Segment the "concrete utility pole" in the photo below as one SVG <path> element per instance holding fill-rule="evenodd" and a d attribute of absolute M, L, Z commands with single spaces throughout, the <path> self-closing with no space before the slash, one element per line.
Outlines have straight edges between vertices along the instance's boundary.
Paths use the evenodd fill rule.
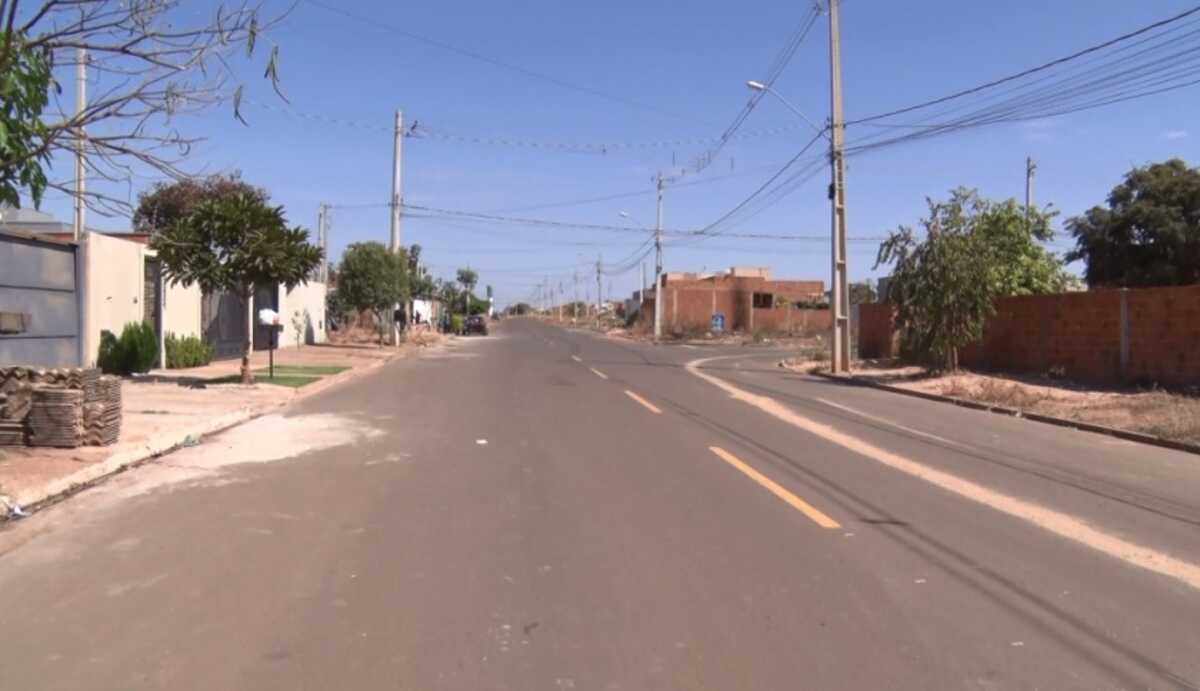
<path fill-rule="evenodd" d="M 661 339 L 664 292 L 662 230 L 663 204 L 663 178 L 660 171 L 656 179 L 656 216 L 655 239 L 656 256 L 655 279 L 655 306 L 653 339 L 656 344 Z"/>
<path fill-rule="evenodd" d="M 646 265 L 645 261 L 642 261 L 641 266 L 641 274 L 639 288 L 639 297 L 640 301 L 639 306 L 639 312 L 644 307 L 644 303 L 646 290 Z"/>
<path fill-rule="evenodd" d="M 324 254 L 319 275 L 320 282 L 327 284 L 328 280 L 328 215 L 329 205 L 322 202 L 319 206 L 318 229 L 318 244 Z"/>
<path fill-rule="evenodd" d="M 850 325 L 847 268 L 846 217 L 844 156 L 843 148 L 845 123 L 843 115 L 840 58 L 840 45 L 838 11 L 840 0 L 829 0 L 830 59 L 831 77 L 831 149 L 830 154 L 832 179 L 830 187 L 832 238 L 832 268 L 831 307 L 833 311 L 831 371 L 836 374 L 848 374 L 850 367 Z"/>
<path fill-rule="evenodd" d="M 395 114 L 394 137 L 394 151 L 391 204 L 390 250 L 394 253 L 399 253 L 401 246 L 402 178 L 402 160 L 403 118 L 402 111 L 397 110 Z M 394 344 L 399 345 L 400 339 L 399 324 L 393 321 L 393 334 Z M 399 309 L 400 305 L 396 303 L 393 309 Z"/>
<path fill-rule="evenodd" d="M 559 281 L 558 288 L 558 299 L 557 303 L 558 317 L 558 321 L 561 323 L 563 320 L 562 302 L 563 292 L 564 294 L 562 281 Z"/>
<path fill-rule="evenodd" d="M 1025 222 L 1027 231 L 1031 230 L 1030 213 L 1033 202 L 1033 183 L 1035 172 L 1037 167 L 1032 158 L 1027 156 L 1026 169 L 1025 209 Z"/>
<path fill-rule="evenodd" d="M 75 155 L 75 186 L 73 232 L 74 239 L 77 243 L 82 239 L 85 231 L 85 207 L 84 203 L 85 185 L 85 173 L 84 154 L 86 133 L 83 126 L 79 125 L 76 130 Z M 87 98 L 86 94 L 87 80 L 86 67 L 88 59 L 88 54 L 86 48 L 77 48 L 76 91 L 76 117 L 81 119 L 86 107 Z"/>
<path fill-rule="evenodd" d="M 598 255 L 596 266 L 597 298 L 597 322 L 599 322 L 600 314 L 602 307 L 602 255 Z"/>
<path fill-rule="evenodd" d="M 572 310 L 573 323 L 578 320 L 579 289 L 579 280 L 578 271 L 574 271 L 573 276 L 574 290 Z"/>
<path fill-rule="evenodd" d="M 392 187 L 390 204 L 391 212 L 390 241 L 390 249 L 394 252 L 398 252 L 401 245 L 402 179 L 402 160 L 403 118 L 402 111 L 397 110 L 395 114 Z"/>

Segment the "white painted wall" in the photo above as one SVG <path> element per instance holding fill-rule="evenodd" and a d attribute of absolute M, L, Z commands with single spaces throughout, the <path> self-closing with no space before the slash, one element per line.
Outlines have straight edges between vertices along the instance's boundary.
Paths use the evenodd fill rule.
<path fill-rule="evenodd" d="M 97 359 L 101 331 L 108 330 L 118 337 L 126 323 L 143 320 L 142 301 L 145 245 L 89 231 L 86 235 L 85 293 L 88 329 L 84 336 L 84 353 L 88 365 L 94 365 Z"/>
<path fill-rule="evenodd" d="M 279 300 L 279 313 L 284 329 L 278 334 L 278 347 L 288 347 L 306 343 L 323 343 L 327 341 L 327 334 L 325 326 L 325 302 L 327 289 L 324 283 L 311 282 L 298 285 L 289 291 L 281 285 Z M 293 319 L 298 319 L 305 324 L 302 340 L 298 343 L 296 330 L 293 324 Z"/>
<path fill-rule="evenodd" d="M 197 284 L 187 287 L 167 284 L 164 289 L 163 310 L 163 316 L 162 321 L 164 334 L 171 333 L 179 337 L 193 336 L 202 337 L 201 329 L 202 311 L 202 292 Z"/>

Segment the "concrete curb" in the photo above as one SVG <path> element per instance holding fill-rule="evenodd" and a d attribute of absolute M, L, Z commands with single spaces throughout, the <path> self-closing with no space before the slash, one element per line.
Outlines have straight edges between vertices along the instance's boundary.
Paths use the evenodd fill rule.
<path fill-rule="evenodd" d="M 327 377 L 300 389 L 295 389 L 290 397 L 278 403 L 236 410 L 206 421 L 193 427 L 168 434 L 162 434 L 135 448 L 123 450 L 102 461 L 34 489 L 30 489 L 9 498 L 27 514 L 49 507 L 112 476 L 178 450 L 192 439 L 206 438 L 358 378 L 405 355 L 406 350 L 399 350 L 390 357 Z M 13 519 L 4 512 L 0 512 L 0 524 Z"/>
<path fill-rule="evenodd" d="M 948 403 L 962 407 L 1031 420 L 1047 424 L 1100 434 L 1149 445 L 1200 455 L 1200 445 L 1165 439 L 1151 435 L 1079 421 L 1023 411 L 1019 409 L 982 403 L 954 397 L 914 390 L 850 376 L 842 376 L 824 372 L 808 372 L 826 379 L 938 402 Z"/>

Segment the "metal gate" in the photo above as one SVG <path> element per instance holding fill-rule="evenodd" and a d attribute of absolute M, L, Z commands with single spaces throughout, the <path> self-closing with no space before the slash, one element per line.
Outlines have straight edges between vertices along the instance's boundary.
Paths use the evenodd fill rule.
<path fill-rule="evenodd" d="M 144 264 L 143 315 L 143 321 L 151 325 L 156 335 L 161 337 L 162 323 L 162 312 L 161 295 L 162 291 L 161 272 L 161 265 L 158 259 L 146 258 Z"/>
<path fill-rule="evenodd" d="M 206 293 L 202 300 L 202 327 L 204 340 L 214 348 L 214 358 L 221 359 L 240 357 L 247 330 L 247 318 L 245 304 L 238 296 L 226 292 Z"/>

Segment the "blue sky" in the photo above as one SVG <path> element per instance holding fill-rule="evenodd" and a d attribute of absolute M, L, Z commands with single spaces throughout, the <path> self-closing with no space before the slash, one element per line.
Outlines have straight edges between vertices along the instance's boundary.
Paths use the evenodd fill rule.
<path fill-rule="evenodd" d="M 334 204 L 330 240 L 334 259 L 349 242 L 388 238 L 392 113 L 397 107 L 432 131 L 475 137 L 570 143 L 640 143 L 716 137 L 750 96 L 744 81 L 760 77 L 809 7 L 804 2 L 612 1 L 602 3 L 486 2 L 393 3 L 370 0 L 337 5 L 371 20 L 363 23 L 303 1 L 269 38 L 280 47 L 285 104 L 261 78 L 262 56 L 244 65 L 249 128 L 234 121 L 227 106 L 176 124 L 186 132 L 208 137 L 189 159 L 194 171 L 239 171 L 286 207 L 291 221 L 315 228 L 319 202 Z M 1022 197 L 1026 155 L 1037 160 L 1036 198 L 1070 216 L 1100 202 L 1130 166 L 1177 156 L 1198 164 L 1200 87 L 1050 119 L 997 125 L 852 158 L 847 172 L 850 236 L 875 238 L 901 223 L 915 223 L 926 208 L 924 199 L 963 184 L 994 198 Z M 845 106 L 848 120 L 914 103 L 1041 63 L 1188 8 L 1189 2 L 1092 0 L 982 2 L 845 0 L 841 9 Z M 654 223 L 653 174 L 692 160 L 705 144 L 584 153 L 411 137 L 405 141 L 404 197 L 409 204 L 585 223 L 624 225 L 623 210 L 642 225 Z M 403 242 L 421 244 L 436 274 L 450 277 L 457 266 L 478 268 L 482 284 L 494 284 L 500 304 L 525 298 L 546 275 L 571 293 L 573 272 L 594 299 L 596 255 L 610 262 L 629 256 L 645 239 L 635 234 L 410 219 L 404 221 Z M 751 115 L 743 131 L 789 128 L 781 134 L 734 141 L 708 169 L 666 190 L 665 224 L 668 228 L 701 228 L 747 196 L 812 136 L 782 104 L 767 98 Z M 718 238 L 690 247 L 666 247 L 668 271 L 765 264 L 779 277 L 829 279 L 828 243 Z M 827 173 L 823 170 L 799 190 L 735 228 L 734 232 L 828 236 Z M 823 17 L 797 52 L 775 88 L 818 123 L 828 116 L 828 31 Z M 388 28 L 400 28 L 605 94 L 601 98 L 415 41 Z M 851 247 L 851 279 L 873 276 L 874 243 L 858 242 Z M 627 295 L 639 282 L 636 271 L 604 279 L 604 290 Z M 539 208 L 549 204 L 638 191 L 642 194 L 597 203 Z M 44 207 L 68 220 L 69 201 L 51 196 Z M 331 124 L 280 112 L 288 109 L 357 124 Z M 92 225 L 124 229 L 128 221 L 91 215 Z M 847 138 L 875 132 L 850 128 Z M 132 195 L 149 181 L 135 180 Z"/>

